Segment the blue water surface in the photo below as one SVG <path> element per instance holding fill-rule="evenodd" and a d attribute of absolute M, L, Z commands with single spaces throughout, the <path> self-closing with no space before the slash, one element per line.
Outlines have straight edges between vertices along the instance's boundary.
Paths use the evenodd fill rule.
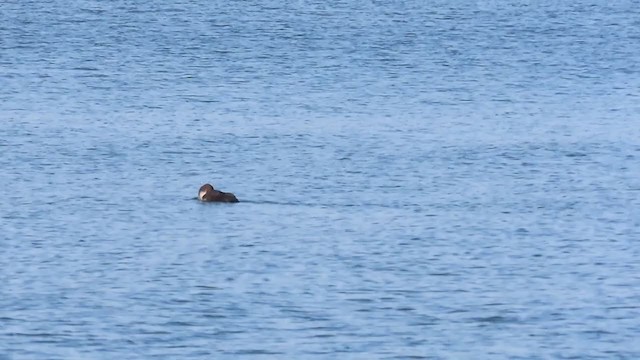
<path fill-rule="evenodd" d="M 544 1 L 292 0 L 67 1 L 3 0 L 0 8 L 0 359 L 447 359 L 640 358 L 640 61 L 640 1 Z M 199 186 L 207 181 L 238 196 L 240 204 L 203 204 L 195 200 Z"/>

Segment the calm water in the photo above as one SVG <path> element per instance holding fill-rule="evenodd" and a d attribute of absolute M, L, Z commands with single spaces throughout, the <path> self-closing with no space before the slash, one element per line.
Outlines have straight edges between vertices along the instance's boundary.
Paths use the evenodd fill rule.
<path fill-rule="evenodd" d="M 640 358 L 640 310 L 640 1 L 628 1 L 399 1 L 275 1 L 50 1 L 2 0 L 0 12 L 0 359 L 191 359 L 254 358 L 294 359 L 519 358 Z M 193 199 L 204 181 L 237 195 L 241 204 L 201 204 Z"/>

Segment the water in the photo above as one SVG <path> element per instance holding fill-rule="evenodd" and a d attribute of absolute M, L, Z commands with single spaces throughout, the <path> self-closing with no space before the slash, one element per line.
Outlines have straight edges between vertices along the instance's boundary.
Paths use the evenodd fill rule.
<path fill-rule="evenodd" d="M 2 1 L 0 11 L 0 359 L 96 359 L 325 358 L 329 359 L 480 358 L 640 358 L 640 246 L 640 121 L 640 4 L 636 1 L 541 1 L 260 1 L 185 0 L 159 4 L 129 1 Z M 204 181 L 237 195 L 241 204 L 200 204 L 194 197 Z"/>

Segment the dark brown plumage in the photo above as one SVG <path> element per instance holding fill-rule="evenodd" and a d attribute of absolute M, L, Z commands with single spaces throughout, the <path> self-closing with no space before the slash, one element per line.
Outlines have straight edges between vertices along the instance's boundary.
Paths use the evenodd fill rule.
<path fill-rule="evenodd" d="M 198 195 L 198 200 L 205 202 L 225 202 L 234 203 L 239 202 L 235 195 L 231 193 L 228 193 L 216 190 L 211 184 L 205 184 L 200 187 Z"/>

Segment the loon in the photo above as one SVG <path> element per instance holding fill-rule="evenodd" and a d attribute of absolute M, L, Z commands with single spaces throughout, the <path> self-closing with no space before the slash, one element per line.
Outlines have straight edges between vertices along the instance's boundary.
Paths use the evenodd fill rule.
<path fill-rule="evenodd" d="M 205 202 L 224 202 L 235 203 L 239 202 L 235 195 L 232 193 L 228 193 L 217 190 L 210 184 L 207 183 L 201 186 L 199 190 L 198 197 L 199 200 Z"/>

